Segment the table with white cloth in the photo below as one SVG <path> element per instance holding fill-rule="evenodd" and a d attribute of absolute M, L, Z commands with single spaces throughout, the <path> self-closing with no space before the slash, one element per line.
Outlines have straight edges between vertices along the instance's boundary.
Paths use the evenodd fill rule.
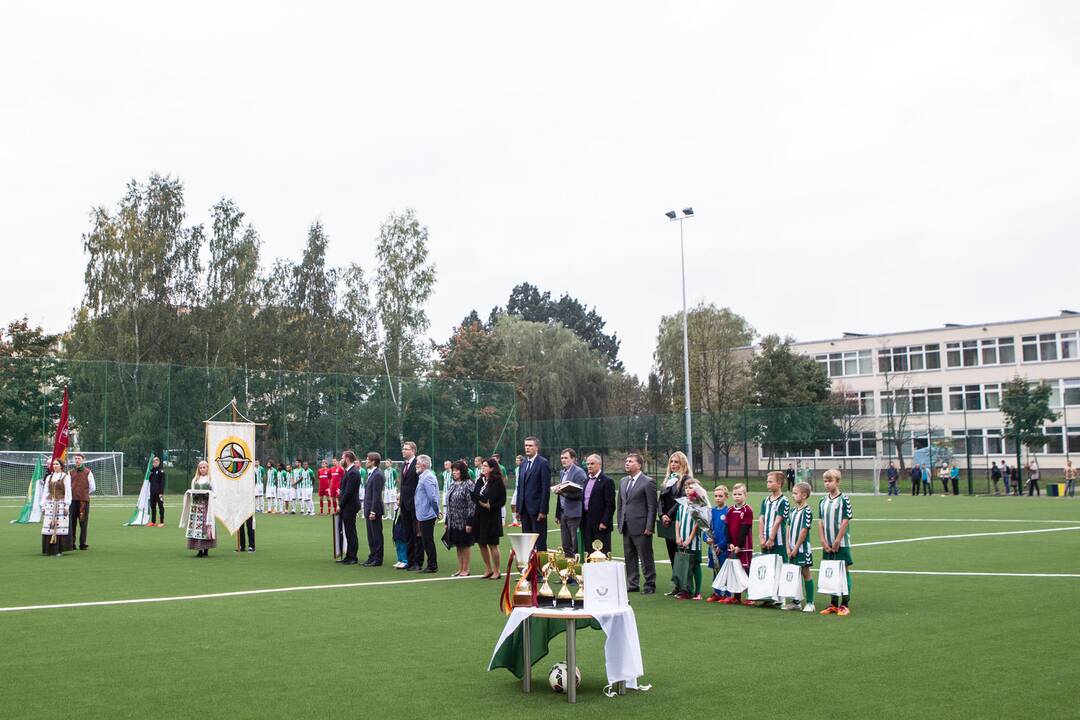
<path fill-rule="evenodd" d="M 523 693 L 531 692 L 531 666 L 547 655 L 549 641 L 561 632 L 566 632 L 567 692 L 568 703 L 576 703 L 576 629 L 589 627 L 602 630 L 607 635 L 604 647 L 607 680 L 614 693 L 623 695 L 626 687 L 638 688 L 638 678 L 644 674 L 635 614 L 630 606 L 592 613 L 582 610 L 527 607 L 514 608 L 507 620 L 488 667 L 489 671 L 501 667 L 508 669 L 522 680 Z"/>

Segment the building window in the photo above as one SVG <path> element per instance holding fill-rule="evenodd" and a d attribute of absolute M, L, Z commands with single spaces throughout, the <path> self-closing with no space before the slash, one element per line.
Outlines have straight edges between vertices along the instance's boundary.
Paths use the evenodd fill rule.
<path fill-rule="evenodd" d="M 838 353 L 817 354 L 814 359 L 824 367 L 830 378 L 872 374 L 872 354 L 870 350 L 863 350 Z"/>
<path fill-rule="evenodd" d="M 1080 426 L 1069 426 L 1067 429 L 1067 449 L 1069 453 L 1080 453 Z"/>
<path fill-rule="evenodd" d="M 1001 387 L 1000 383 L 983 384 L 983 409 L 992 410 L 1000 408 L 1001 394 Z"/>
<path fill-rule="evenodd" d="M 1064 401 L 1065 406 L 1080 406 L 1080 378 L 1067 378 L 1062 380 Z"/>
<path fill-rule="evenodd" d="M 1047 333 L 1022 337 L 1022 357 L 1024 362 L 1043 362 L 1061 359 L 1075 359 L 1080 357 L 1080 351 L 1078 351 L 1078 331 L 1068 331 L 1056 333 Z"/>
<path fill-rule="evenodd" d="M 1049 454 L 1064 454 L 1063 433 L 1063 428 L 1059 426 L 1053 426 L 1044 428 L 1044 432 L 1047 437 L 1045 452 Z"/>
<path fill-rule="evenodd" d="M 985 430 L 986 434 L 986 442 L 985 453 L 991 455 L 1003 453 L 1003 445 L 1002 430 L 999 428 L 989 428 Z"/>
<path fill-rule="evenodd" d="M 946 359 L 948 368 L 972 367 L 1015 363 L 1014 339 L 1010 337 L 951 342 L 946 344 Z"/>
<path fill-rule="evenodd" d="M 928 344 L 927 345 L 907 346 L 879 349 L 878 354 L 879 372 L 903 372 L 910 371 L 934 370 L 941 369 L 940 344 Z"/>
<path fill-rule="evenodd" d="M 912 412 L 923 414 L 928 412 L 933 413 L 941 413 L 943 410 L 942 387 L 930 387 L 928 388 L 918 388 L 910 390 Z"/>
<path fill-rule="evenodd" d="M 977 385 L 950 386 L 949 390 L 950 400 L 950 411 L 974 411 L 983 409 L 981 386 Z"/>

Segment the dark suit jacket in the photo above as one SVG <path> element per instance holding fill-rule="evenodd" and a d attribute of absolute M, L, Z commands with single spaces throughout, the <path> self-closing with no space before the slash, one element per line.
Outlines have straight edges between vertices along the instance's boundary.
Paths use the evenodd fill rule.
<path fill-rule="evenodd" d="M 614 529 L 613 518 L 616 509 L 615 496 L 615 485 L 613 480 L 602 472 L 598 477 L 591 494 L 589 507 L 585 512 L 584 526 L 595 532 L 599 532 L 599 525 L 604 524 L 609 532 Z"/>
<path fill-rule="evenodd" d="M 411 514 L 415 514 L 415 493 L 418 485 L 419 477 L 416 467 L 416 456 L 414 456 L 410 462 L 411 463 L 407 468 L 403 467 L 398 496 L 401 509 Z"/>
<path fill-rule="evenodd" d="M 375 514 L 376 518 L 380 518 L 384 515 L 383 492 L 385 483 L 385 479 L 380 469 L 376 468 L 367 478 L 365 489 L 365 495 L 363 503 L 363 514 L 366 519 L 371 513 Z"/>
<path fill-rule="evenodd" d="M 160 467 L 150 469 L 149 480 L 150 492 L 160 494 L 164 493 L 165 487 L 165 476 L 164 469 Z"/>
<path fill-rule="evenodd" d="M 339 505 L 341 513 L 355 515 L 360 509 L 359 492 L 361 481 L 361 476 L 358 468 L 354 465 L 347 470 L 343 478 L 339 491 Z"/>
<path fill-rule="evenodd" d="M 537 453 L 528 472 L 524 472 L 529 461 L 526 457 L 519 475 L 519 483 L 516 506 L 519 514 L 534 517 L 539 514 L 548 512 L 550 502 L 551 470 L 548 460 Z"/>
<path fill-rule="evenodd" d="M 630 477 L 626 476 L 620 481 L 618 511 L 618 521 L 620 532 L 625 535 L 639 536 L 644 534 L 646 529 L 651 531 L 656 520 L 657 508 L 657 492 L 655 480 L 642 472 L 632 490 L 628 490 Z"/>

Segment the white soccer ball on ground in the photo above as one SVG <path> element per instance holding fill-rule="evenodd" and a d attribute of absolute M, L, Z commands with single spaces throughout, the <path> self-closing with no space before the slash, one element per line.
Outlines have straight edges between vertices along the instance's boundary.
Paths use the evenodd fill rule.
<path fill-rule="evenodd" d="M 567 686 L 567 664 L 564 662 L 559 662 L 551 667 L 549 674 L 549 683 L 553 691 L 557 693 L 565 693 Z M 575 666 L 575 688 L 580 688 L 581 676 L 580 669 Z"/>

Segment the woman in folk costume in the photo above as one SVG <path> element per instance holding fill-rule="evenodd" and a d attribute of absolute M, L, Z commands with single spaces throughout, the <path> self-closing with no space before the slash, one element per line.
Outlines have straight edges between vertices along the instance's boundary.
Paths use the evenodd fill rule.
<path fill-rule="evenodd" d="M 63 461 L 55 458 L 51 465 L 51 473 L 43 480 L 40 504 L 42 515 L 42 553 L 48 555 L 62 556 L 64 549 L 70 549 L 69 520 L 69 508 L 71 501 L 71 478 L 65 471 Z"/>
<path fill-rule="evenodd" d="M 208 557 L 208 550 L 217 546 L 214 513 L 214 499 L 215 491 L 213 482 L 209 475 L 209 463 L 204 460 L 199 462 L 195 475 L 192 480 L 190 489 L 185 493 L 180 527 L 186 528 L 187 548 L 198 550 L 197 557 Z"/>

